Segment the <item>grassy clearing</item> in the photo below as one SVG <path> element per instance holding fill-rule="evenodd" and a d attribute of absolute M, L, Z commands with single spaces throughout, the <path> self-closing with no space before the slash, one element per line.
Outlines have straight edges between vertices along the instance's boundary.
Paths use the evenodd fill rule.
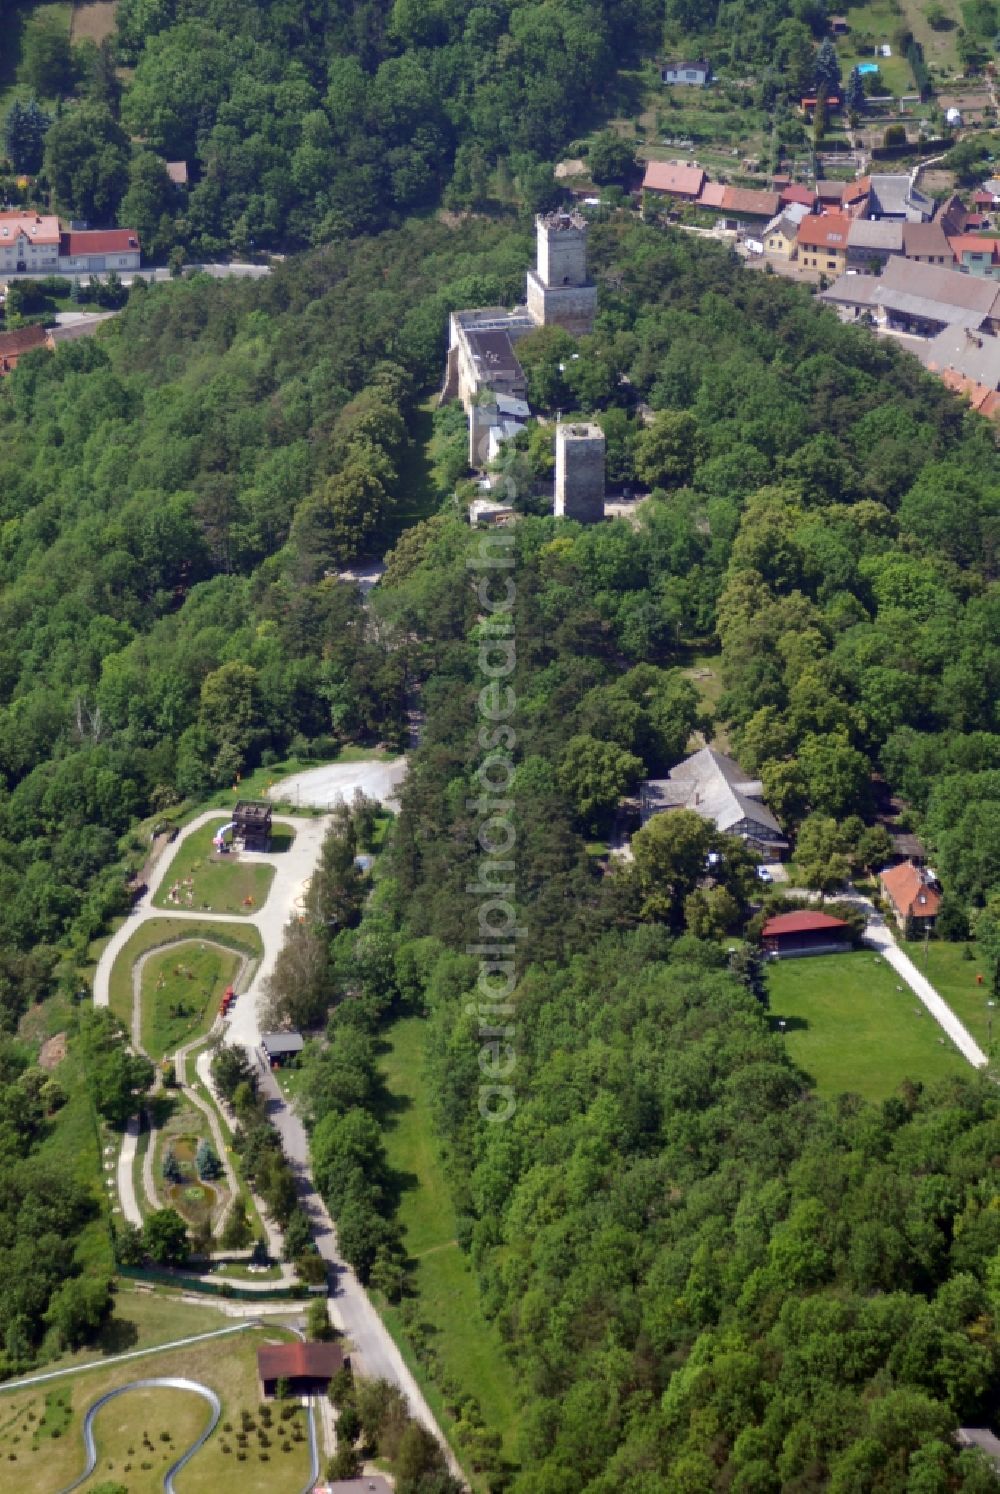
<path fill-rule="evenodd" d="M 381 1074 L 397 1106 L 387 1123 L 386 1142 L 390 1165 L 404 1180 L 399 1215 L 408 1252 L 413 1261 L 418 1317 L 434 1326 L 434 1340 L 443 1372 L 455 1382 L 472 1390 L 479 1400 L 486 1425 L 503 1436 L 505 1451 L 512 1455 L 519 1415 L 514 1375 L 509 1366 L 499 1334 L 481 1313 L 473 1271 L 457 1245 L 455 1216 L 432 1127 L 430 1095 L 424 1072 L 425 1022 L 418 1017 L 397 1021 L 386 1034 L 386 1050 L 380 1060 Z M 405 1348 L 406 1331 L 396 1311 L 388 1309 L 384 1316 L 395 1336 Z M 441 1398 L 414 1364 L 437 1411 L 441 1414 Z"/>
<path fill-rule="evenodd" d="M 905 1078 L 929 1082 L 957 1074 L 970 1074 L 970 1068 L 907 986 L 903 985 L 881 957 L 869 951 L 771 962 L 768 972 L 772 1028 L 783 1018 L 789 1055 L 814 1080 L 821 1095 L 853 1092 L 876 1102 L 893 1093 Z"/>
<path fill-rule="evenodd" d="M 162 1058 L 211 1026 L 224 991 L 234 982 L 243 960 L 241 954 L 190 940 L 187 944 L 169 946 L 161 952 L 153 953 L 143 967 L 141 984 L 142 1006 L 141 1030 L 143 1047 L 153 1060 Z"/>
<path fill-rule="evenodd" d="M 92 41 L 98 46 L 114 31 L 117 5 L 117 0 L 85 0 L 85 3 L 77 3 L 73 5 L 70 35 L 74 44 L 86 40 Z"/>
<path fill-rule="evenodd" d="M 893 36 L 904 23 L 903 17 L 897 13 L 891 0 L 863 0 L 860 4 L 851 5 L 841 12 L 847 20 L 850 29 L 847 35 L 837 40 L 837 51 L 844 77 L 858 63 L 876 62 L 880 69 L 882 84 L 878 91 L 898 95 L 916 91 L 909 65 L 904 57 L 898 55 Z M 889 58 L 872 56 L 872 47 L 886 43 L 892 47 L 893 55 Z M 918 40 L 922 39 L 915 26 L 910 26 Z M 922 11 L 922 4 L 913 4 L 912 9 Z"/>
<path fill-rule="evenodd" d="M 132 1007 L 132 969 L 139 957 L 147 951 L 161 946 L 194 945 L 201 939 L 220 944 L 257 959 L 262 958 L 263 948 L 259 934 L 253 926 L 245 924 L 201 923 L 196 920 L 154 919 L 141 925 L 120 951 L 111 972 L 109 986 L 111 1008 L 130 1030 Z"/>
<path fill-rule="evenodd" d="M 235 853 L 219 853 L 213 847 L 213 837 L 227 822 L 224 817 L 211 821 L 187 837 L 178 848 L 153 900 L 157 908 L 209 912 L 251 917 L 265 903 L 274 876 L 274 868 L 264 863 L 244 861 Z M 290 827 L 280 827 L 282 834 L 277 836 L 275 850 L 286 849 L 295 835 Z"/>
<path fill-rule="evenodd" d="M 256 1375 L 256 1351 L 263 1343 L 289 1340 L 288 1331 L 272 1325 L 91 1371 L 47 1388 L 0 1391 L 0 1422 L 5 1456 L 0 1461 L 0 1494 L 49 1494 L 72 1481 L 85 1461 L 81 1431 L 84 1412 L 100 1395 L 142 1376 L 185 1375 L 212 1387 L 223 1400 L 220 1427 L 180 1478 L 184 1494 L 260 1494 L 303 1488 L 309 1468 L 304 1413 L 298 1408 L 289 1422 L 281 1423 L 278 1407 L 271 1410 L 271 1429 L 262 1427 Z M 162 1473 L 204 1425 L 207 1412 L 204 1402 L 171 1390 L 125 1394 L 100 1413 L 95 1425 L 99 1463 L 85 1490 L 107 1481 L 124 1483 L 132 1494 L 151 1494 L 162 1489 Z M 245 1410 L 256 1423 L 247 1435 L 245 1457 L 239 1460 L 237 1440 Z M 32 1445 L 43 1414 L 51 1432 L 58 1424 L 60 1436 L 39 1437 L 37 1449 Z M 262 1445 L 262 1430 L 270 1446 Z"/>
<path fill-rule="evenodd" d="M 923 940 L 907 942 L 903 947 L 916 966 L 927 978 L 960 1019 L 985 1052 L 989 1049 L 991 1038 L 991 1020 L 995 1030 L 993 1035 L 1000 1041 L 1000 1008 L 987 1005 L 992 998 L 988 968 L 975 942 L 953 943 L 930 940 L 925 948 Z M 972 957 L 966 958 L 967 950 Z"/>

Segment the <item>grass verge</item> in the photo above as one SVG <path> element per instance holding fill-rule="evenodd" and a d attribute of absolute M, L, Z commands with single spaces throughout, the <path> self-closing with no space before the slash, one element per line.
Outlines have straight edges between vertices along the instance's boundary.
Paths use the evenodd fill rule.
<path fill-rule="evenodd" d="M 927 978 L 967 1028 L 985 1053 L 994 1037 L 1000 1041 L 1000 1006 L 991 1007 L 988 1003 L 994 999 L 991 991 L 988 965 L 975 942 L 955 943 L 931 940 L 925 948 L 923 941 L 903 942 L 903 948 L 919 971 Z"/>
<path fill-rule="evenodd" d="M 519 1416 L 515 1380 L 497 1330 L 482 1314 L 473 1270 L 457 1245 L 455 1216 L 432 1127 L 430 1095 L 424 1071 L 425 1022 L 419 1018 L 403 1018 L 384 1033 L 386 1046 L 379 1065 L 385 1084 L 395 1102 L 384 1136 L 390 1165 L 404 1179 L 399 1214 L 407 1250 L 413 1260 L 416 1318 L 434 1325 L 433 1341 L 443 1377 L 476 1393 L 487 1426 L 502 1436 L 506 1455 L 513 1455 Z M 399 1311 L 388 1307 L 383 1315 L 447 1429 L 450 1423 L 439 1393 L 416 1361 Z"/>

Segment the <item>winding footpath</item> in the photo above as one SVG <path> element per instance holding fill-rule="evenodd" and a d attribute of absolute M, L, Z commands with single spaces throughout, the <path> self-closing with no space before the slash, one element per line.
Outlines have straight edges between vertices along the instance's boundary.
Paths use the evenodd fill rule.
<path fill-rule="evenodd" d="M 185 922 L 243 924 L 257 928 L 264 951 L 247 991 L 237 997 L 224 1027 L 227 1043 L 243 1046 L 260 1069 L 263 1065 L 259 1050 L 263 993 L 283 943 L 286 926 L 316 865 L 327 826 L 325 818 L 274 815 L 274 822 L 295 829 L 295 839 L 287 851 L 274 854 L 243 853 L 241 860 L 274 866 L 275 877 L 264 905 L 247 918 L 152 906 L 154 899 L 184 839 L 225 812 L 216 807 L 195 817 L 165 851 L 148 877 L 148 889 L 101 954 L 94 978 L 94 1000 L 97 1007 L 110 1004 L 110 976 L 116 959 L 139 928 L 153 918 L 175 922 L 181 940 Z M 413 1413 L 440 1443 L 453 1474 L 465 1483 L 464 1475 L 411 1371 L 352 1269 L 339 1254 L 335 1226 L 312 1181 L 306 1133 L 301 1121 L 285 1100 L 268 1069 L 263 1071 L 261 1085 L 270 1119 L 278 1131 L 295 1174 L 302 1204 L 312 1220 L 317 1247 L 328 1268 L 330 1318 L 350 1342 L 356 1368 L 366 1376 L 386 1378 L 403 1392 Z M 376 762 L 313 770 L 290 781 L 300 801 L 325 808 L 359 788 L 383 801 L 394 801 L 405 769 L 405 758 L 392 763 Z M 142 1217 L 133 1182 L 138 1123 L 130 1121 L 119 1156 L 118 1191 L 124 1218 L 140 1224 Z M 209 1054 L 203 1050 L 196 1059 L 196 1070 L 230 1126 L 235 1121 L 212 1083 Z M 286 795 L 284 782 L 273 791 Z M 227 1155 L 224 1142 L 219 1156 Z"/>

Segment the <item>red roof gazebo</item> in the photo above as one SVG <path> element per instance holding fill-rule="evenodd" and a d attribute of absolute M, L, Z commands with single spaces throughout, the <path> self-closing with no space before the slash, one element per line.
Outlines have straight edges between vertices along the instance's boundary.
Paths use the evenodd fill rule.
<path fill-rule="evenodd" d="M 847 952 L 852 946 L 850 925 L 845 921 L 817 911 L 803 909 L 773 917 L 766 922 L 761 931 L 764 951 L 775 958 L 784 958 L 817 954 Z"/>

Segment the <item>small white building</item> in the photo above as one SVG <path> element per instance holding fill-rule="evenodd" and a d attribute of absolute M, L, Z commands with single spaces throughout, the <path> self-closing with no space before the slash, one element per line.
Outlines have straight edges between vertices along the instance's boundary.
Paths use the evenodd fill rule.
<path fill-rule="evenodd" d="M 698 87 L 705 87 L 711 79 L 711 67 L 705 60 L 695 62 L 671 62 L 661 66 L 661 82 L 666 85 L 678 85 Z"/>

